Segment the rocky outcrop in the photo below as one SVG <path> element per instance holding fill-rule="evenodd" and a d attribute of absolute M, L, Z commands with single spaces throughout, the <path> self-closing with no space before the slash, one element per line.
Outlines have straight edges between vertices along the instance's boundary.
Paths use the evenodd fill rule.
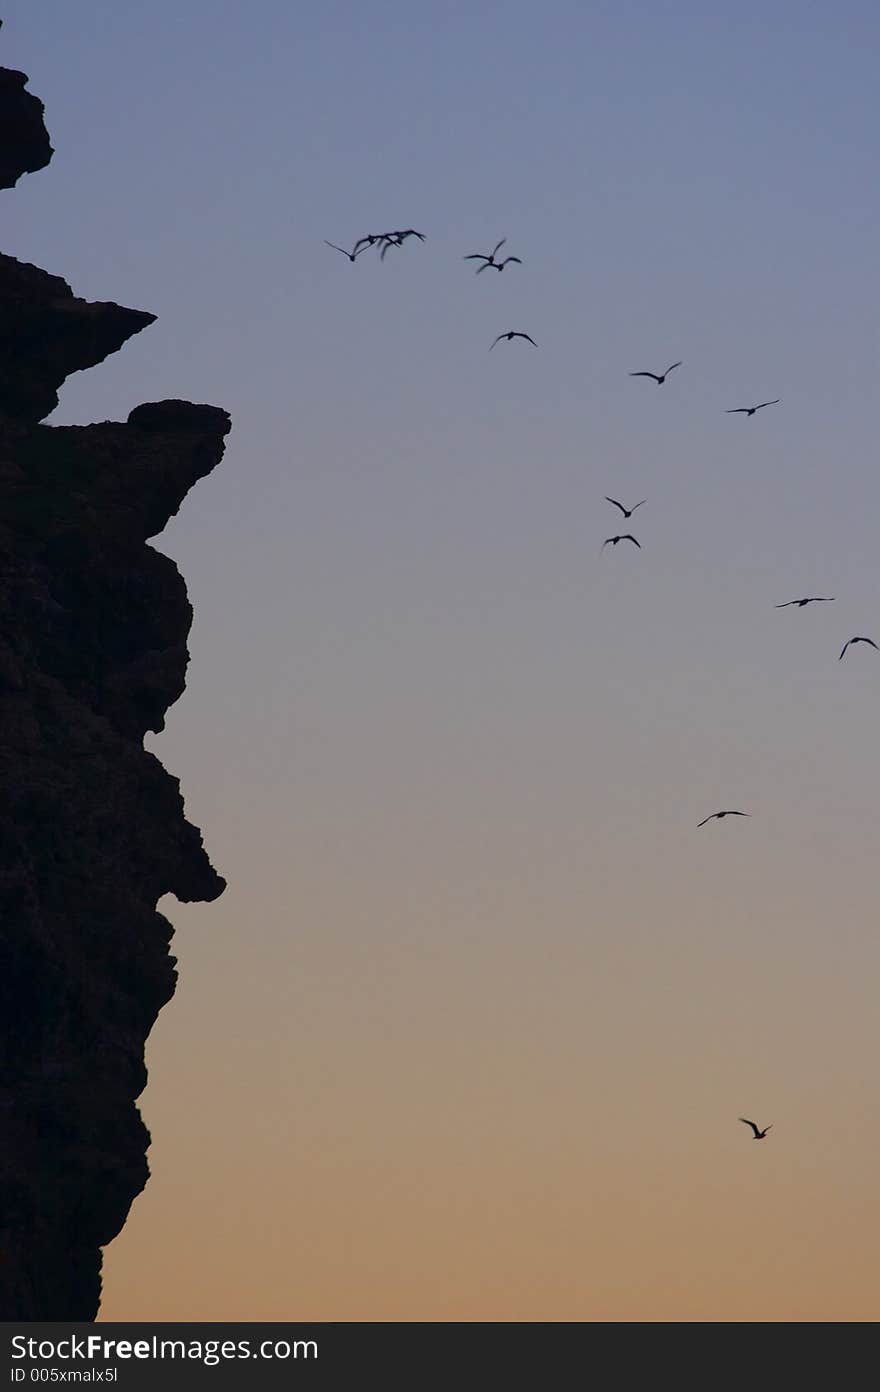
<path fill-rule="evenodd" d="M 96 365 L 119 348 L 129 337 L 156 320 L 154 314 L 125 308 L 113 303 L 91 303 L 75 297 L 69 285 L 61 278 L 0 253 L 0 398 L 0 414 L 27 421 L 41 420 L 58 405 L 57 389 L 71 373 Z"/>
<path fill-rule="evenodd" d="M 49 162 L 53 152 L 43 120 L 43 103 L 24 90 L 28 79 L 24 74 L 11 69 L 0 69 L 0 165 L 0 189 L 12 188 L 22 174 L 43 169 Z"/>
<path fill-rule="evenodd" d="M 169 891 L 184 901 L 215 899 L 224 888 L 184 810 L 178 783 L 143 746 L 144 732 L 162 730 L 166 710 L 184 690 L 191 608 L 176 564 L 146 544 L 177 510 L 190 487 L 219 463 L 230 422 L 224 410 L 171 400 L 138 406 L 125 421 L 57 428 L 39 423 L 55 404 L 57 388 L 68 374 L 99 362 L 154 319 L 149 313 L 78 300 L 62 279 L 0 255 L 0 776 L 0 1311 L 6 1320 L 92 1320 L 99 1309 L 101 1250 L 119 1231 L 147 1176 L 148 1135 L 134 1103 L 146 1082 L 143 1047 L 158 1012 L 175 990 L 175 962 L 168 949 L 173 929 L 155 905 Z M 23 170 L 40 168 L 51 154 L 37 101 L 23 90 L 25 78 L 0 70 L 0 116 L 5 136 L 0 175 L 9 187 Z M 18 117 L 7 125 L 4 114 L 14 97 Z"/>

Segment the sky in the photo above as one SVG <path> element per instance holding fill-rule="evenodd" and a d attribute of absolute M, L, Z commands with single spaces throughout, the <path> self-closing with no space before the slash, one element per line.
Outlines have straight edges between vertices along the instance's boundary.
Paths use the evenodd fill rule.
<path fill-rule="evenodd" d="M 876 405 L 877 53 L 880 17 L 869 1 L 745 0 L 735 8 L 686 0 L 213 3 L 5 0 L 0 62 L 29 73 L 57 153 L 3 198 L 3 250 L 66 277 L 77 294 L 155 312 L 159 320 L 101 366 L 68 379 L 51 423 L 123 420 L 136 403 L 178 396 L 231 411 L 226 457 L 153 543 L 181 566 L 195 610 L 187 691 L 148 744 L 174 774 L 228 889 L 214 905 L 159 904 L 174 925 L 181 983 L 147 1042 L 151 1180 L 105 1255 L 104 1320 L 868 1321 L 878 1318 L 877 712 L 880 654 L 847 638 L 880 635 Z M 427 236 L 352 264 L 325 245 L 400 226 Z M 523 263 L 476 277 L 467 256 L 500 240 Z M 662 387 L 628 373 L 684 360 Z M 757 1148 L 739 1115 L 774 1128 Z M 835 603 L 775 609 L 803 595 L 833 595 Z M 644 505 L 626 522 L 604 495 Z M 725 411 L 781 397 L 754 417 Z M 696 823 L 724 807 L 752 817 Z M 623 530 L 642 545 L 601 546 Z"/>

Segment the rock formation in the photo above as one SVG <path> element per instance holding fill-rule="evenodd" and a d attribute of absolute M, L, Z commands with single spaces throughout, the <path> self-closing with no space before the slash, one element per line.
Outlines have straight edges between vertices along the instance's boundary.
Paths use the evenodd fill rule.
<path fill-rule="evenodd" d="M 0 69 L 0 130 L 2 137 L 0 144 L 0 189 L 12 188 L 23 173 L 38 171 L 49 163 L 53 150 L 43 122 L 43 104 L 34 96 L 24 91 L 27 80 L 25 74 L 9 69 Z"/>
<path fill-rule="evenodd" d="M 224 889 L 184 811 L 178 783 L 143 746 L 144 732 L 162 730 L 165 711 L 183 692 L 192 609 L 176 564 L 146 544 L 177 510 L 192 484 L 216 467 L 230 420 L 222 409 L 174 400 L 138 406 L 125 421 L 59 428 L 39 423 L 57 403 L 57 388 L 71 372 L 97 364 L 155 318 L 148 313 L 77 299 L 63 279 L 0 255 L 0 1158 L 0 1317 L 9 1320 L 92 1320 L 100 1301 L 101 1249 L 119 1232 L 148 1175 L 145 1153 L 150 1139 L 134 1102 L 145 1085 L 144 1045 L 158 1012 L 175 991 L 175 961 L 168 951 L 172 928 L 155 906 L 167 891 L 186 901 L 215 899 Z M 0 186 L 11 188 L 22 173 L 44 167 L 52 154 L 39 103 L 21 74 L 0 69 Z"/>

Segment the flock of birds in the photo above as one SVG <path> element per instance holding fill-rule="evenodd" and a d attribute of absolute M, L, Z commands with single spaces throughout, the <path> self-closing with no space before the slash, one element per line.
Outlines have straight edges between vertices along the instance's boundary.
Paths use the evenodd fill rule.
<path fill-rule="evenodd" d="M 378 250 L 380 260 L 384 260 L 389 250 L 402 247 L 409 238 L 414 237 L 424 243 L 427 235 L 410 228 L 379 234 L 369 234 L 358 239 L 350 252 L 328 240 L 325 244 L 344 255 L 353 264 L 360 255 L 374 247 Z M 466 261 L 476 260 L 481 262 L 474 273 L 478 275 L 490 268 L 501 272 L 510 263 L 522 265 L 521 258 L 510 255 L 498 260 L 498 253 L 506 244 L 506 238 L 501 238 L 490 253 L 472 253 L 461 258 Z M 649 378 L 661 387 L 672 372 L 683 365 L 683 360 L 677 360 L 660 373 L 644 370 L 630 372 L 629 376 Z M 725 414 L 743 414 L 749 417 L 770 406 L 781 403 L 780 397 L 753 405 L 727 409 Z M 795 606 L 801 608 L 814 603 L 834 602 L 834 596 L 807 596 L 775 605 L 778 609 Z M 538 344 L 528 333 L 510 330 L 498 335 L 490 345 L 490 351 L 500 342 L 520 338 L 537 348 Z M 698 830 L 709 822 L 729 817 L 750 817 L 750 813 L 732 809 L 726 809 L 712 813 L 697 824 Z M 633 533 L 611 535 L 603 541 L 601 550 L 610 545 L 615 548 L 625 540 L 641 550 L 641 544 Z M 620 510 L 624 520 L 628 520 L 648 499 L 643 499 L 628 508 L 618 500 L 605 494 L 605 500 Z M 839 656 L 840 661 L 852 645 L 865 643 L 880 651 L 877 643 L 871 638 L 859 635 L 851 637 L 844 645 Z M 740 1121 L 752 1128 L 754 1140 L 764 1140 L 773 1123 L 761 1129 L 751 1120 L 740 1116 Z"/>

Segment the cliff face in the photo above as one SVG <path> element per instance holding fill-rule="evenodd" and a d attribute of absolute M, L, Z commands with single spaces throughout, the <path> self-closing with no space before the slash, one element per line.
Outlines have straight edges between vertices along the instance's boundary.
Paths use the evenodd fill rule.
<path fill-rule="evenodd" d="M 56 428 L 38 423 L 56 404 L 58 387 L 69 373 L 96 364 L 154 319 L 151 314 L 76 299 L 64 280 L 0 255 L 0 904 L 0 1313 L 7 1320 L 92 1320 L 100 1301 L 101 1250 L 119 1231 L 148 1174 L 145 1153 L 150 1140 L 134 1102 L 145 1085 L 144 1044 L 159 1011 L 175 990 L 170 924 L 155 908 L 167 891 L 186 901 L 215 899 L 225 886 L 207 859 L 198 830 L 185 820 L 178 783 L 142 745 L 144 732 L 162 730 L 165 711 L 183 692 L 192 612 L 177 566 L 145 543 L 173 516 L 192 484 L 216 467 L 230 420 L 217 408 L 173 400 L 138 406 L 125 422 Z M 45 166 L 51 154 L 40 103 L 24 90 L 25 77 L 0 69 L 0 184 L 9 188 L 22 172 Z"/>
<path fill-rule="evenodd" d="M 12 188 L 23 173 L 37 171 L 48 164 L 53 152 L 43 120 L 43 104 L 34 96 L 24 91 L 27 80 L 25 74 L 9 69 L 0 69 L 0 130 L 3 134 L 0 150 L 0 189 Z"/>

